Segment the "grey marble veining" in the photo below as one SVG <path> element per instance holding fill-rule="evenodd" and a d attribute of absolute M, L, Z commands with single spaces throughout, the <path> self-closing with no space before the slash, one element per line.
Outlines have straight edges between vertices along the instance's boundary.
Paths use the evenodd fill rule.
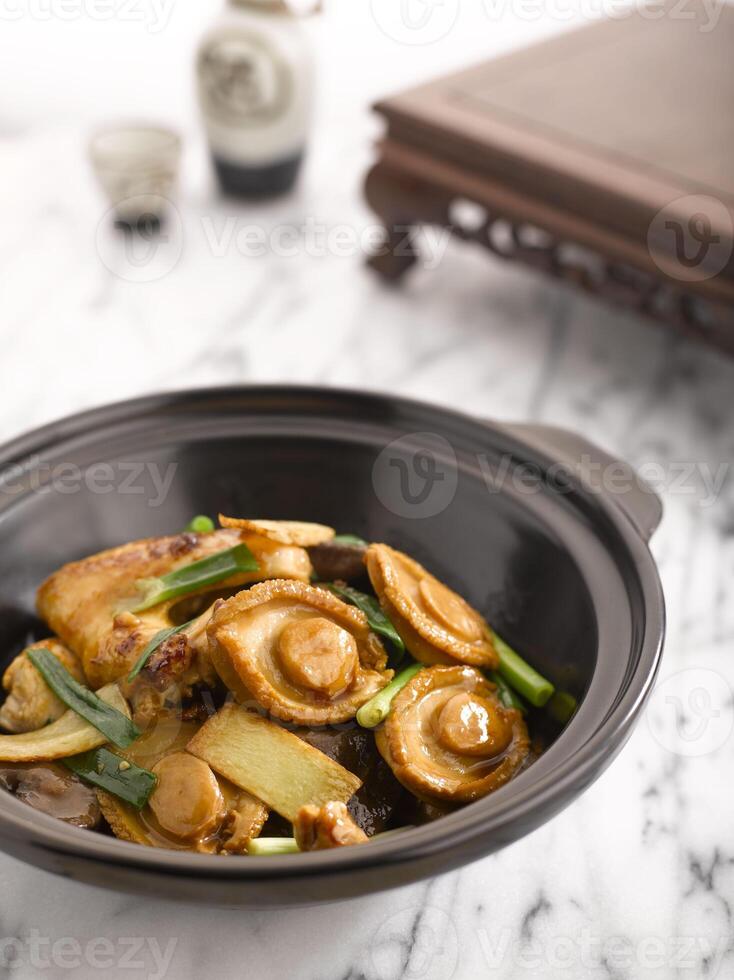
<path fill-rule="evenodd" d="M 438 880 L 340 905 L 272 913 L 195 909 L 88 889 L 0 857 L 0 976 L 52 977 L 271 977 L 275 980 L 441 980 L 498 977 L 504 980 L 666 980 L 734 977 L 734 734 L 734 478 L 728 468 L 734 459 L 734 361 L 515 268 L 499 265 L 469 247 L 450 242 L 435 269 L 420 268 L 401 289 L 386 289 L 364 268 L 360 249 L 341 256 L 328 249 L 248 257 L 225 235 L 227 219 L 265 231 L 315 220 L 361 233 L 374 221 L 359 199 L 359 178 L 370 161 L 372 128 L 364 112 L 349 115 L 317 145 L 296 198 L 256 208 L 229 208 L 211 193 L 200 155 L 187 172 L 179 209 L 181 257 L 165 276 L 136 283 L 120 240 L 101 219 L 104 211 L 83 159 L 84 125 L 48 119 L 28 127 L 0 124 L 0 156 L 4 169 L 0 231 L 0 439 L 80 408 L 153 390 L 198 385 L 280 380 L 364 387 L 415 396 L 488 417 L 537 420 L 578 429 L 608 450 L 650 470 L 665 500 L 665 518 L 651 545 L 661 570 L 668 606 L 668 640 L 658 691 L 631 741 L 602 779 L 558 818 L 505 851 Z"/>

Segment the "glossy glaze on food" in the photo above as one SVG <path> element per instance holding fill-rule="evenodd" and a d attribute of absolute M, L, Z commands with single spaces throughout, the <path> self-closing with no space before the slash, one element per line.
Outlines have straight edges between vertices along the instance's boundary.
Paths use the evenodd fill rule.
<path fill-rule="evenodd" d="M 101 822 L 119 838 L 148 846 L 226 855 L 275 854 L 359 845 L 386 831 L 430 819 L 498 790 L 532 758 L 523 701 L 493 670 L 503 668 L 494 635 L 482 615 L 415 560 L 386 544 L 369 544 L 320 524 L 220 517 L 220 531 L 202 517 L 191 526 L 213 528 L 128 544 L 61 568 L 38 591 L 38 610 L 56 636 L 20 654 L 5 674 L 6 701 L 0 710 L 0 721 L 8 734 L 0 737 L 3 786 L 33 806 L 90 829 Z M 548 697 L 552 686 L 544 683 L 528 696 Z"/>

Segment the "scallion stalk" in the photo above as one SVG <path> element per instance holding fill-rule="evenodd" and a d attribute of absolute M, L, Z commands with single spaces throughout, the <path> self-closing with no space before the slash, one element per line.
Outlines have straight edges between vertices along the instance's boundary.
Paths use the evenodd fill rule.
<path fill-rule="evenodd" d="M 255 838 L 248 841 L 247 846 L 247 853 L 254 856 L 273 856 L 297 853 L 301 853 L 295 838 Z M 414 829 L 413 825 L 381 832 L 370 837 L 367 843 L 381 839 L 388 838 L 407 830 Z"/>
<path fill-rule="evenodd" d="M 498 672 L 508 684 L 534 706 L 540 708 L 545 706 L 555 691 L 554 685 L 541 675 L 503 641 L 496 633 L 492 631 L 493 639 L 499 658 Z"/>
<path fill-rule="evenodd" d="M 368 547 L 368 542 L 356 535 L 350 534 L 341 534 L 335 536 L 328 544 L 357 547 Z"/>
<path fill-rule="evenodd" d="M 512 689 L 499 672 L 492 670 L 486 670 L 486 676 L 496 685 L 498 696 L 506 708 L 519 710 L 524 716 L 527 712 L 528 708 L 524 700 Z"/>
<path fill-rule="evenodd" d="M 388 717 L 393 699 L 424 666 L 422 663 L 416 663 L 400 672 L 391 682 L 360 708 L 356 715 L 358 723 L 365 728 L 371 729 L 376 727 Z"/>
<path fill-rule="evenodd" d="M 49 650 L 41 648 L 29 651 L 27 657 L 39 672 L 48 686 L 61 701 L 120 748 L 126 748 L 142 734 L 132 720 L 102 700 L 91 690 L 78 682 Z"/>
<path fill-rule="evenodd" d="M 547 704 L 547 710 L 550 715 L 558 724 L 565 725 L 572 717 L 578 707 L 578 703 L 576 699 L 572 694 L 562 691 L 556 691 Z"/>
<path fill-rule="evenodd" d="M 246 544 L 242 543 L 234 547 L 175 570 L 159 578 L 141 579 L 136 582 L 141 600 L 131 607 L 131 612 L 140 612 L 166 601 L 184 596 L 203 588 L 216 584 L 238 574 L 257 571 L 260 566 Z"/>

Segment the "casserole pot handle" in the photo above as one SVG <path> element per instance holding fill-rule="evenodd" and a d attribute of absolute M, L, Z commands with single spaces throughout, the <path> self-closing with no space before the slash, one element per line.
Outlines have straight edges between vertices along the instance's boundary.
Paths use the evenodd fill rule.
<path fill-rule="evenodd" d="M 646 542 L 649 540 L 662 519 L 663 507 L 660 498 L 650 485 L 639 476 L 631 465 L 617 459 L 576 433 L 558 427 L 539 424 L 512 423 L 502 425 L 504 429 L 527 444 L 553 457 L 555 461 L 586 478 L 598 492 L 614 502 L 626 515 Z"/>

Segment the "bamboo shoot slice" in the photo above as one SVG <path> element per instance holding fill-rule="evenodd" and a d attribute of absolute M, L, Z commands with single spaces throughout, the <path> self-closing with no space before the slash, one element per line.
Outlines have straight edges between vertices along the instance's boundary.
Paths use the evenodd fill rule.
<path fill-rule="evenodd" d="M 356 776 L 296 736 L 263 717 L 236 705 L 228 704 L 205 724 L 187 746 L 188 751 L 205 761 L 217 772 L 267 804 L 287 820 L 294 821 L 301 807 L 308 804 L 320 806 L 332 801 L 347 802 L 363 783 Z"/>
<path fill-rule="evenodd" d="M 68 710 L 55 722 L 34 732 L 14 735 L 0 736 L 0 760 L 14 762 L 26 762 L 49 761 L 64 758 L 92 750 L 106 744 L 109 739 L 72 710 Z M 130 710 L 117 685 L 111 684 L 97 691 L 97 696 L 130 719 Z"/>
<path fill-rule="evenodd" d="M 238 529 L 246 533 L 259 535 L 277 543 L 307 548 L 321 544 L 331 540 L 335 537 L 335 530 L 330 527 L 315 523 L 292 521 L 278 521 L 255 519 L 240 519 L 219 515 L 220 524 L 223 528 Z"/>

